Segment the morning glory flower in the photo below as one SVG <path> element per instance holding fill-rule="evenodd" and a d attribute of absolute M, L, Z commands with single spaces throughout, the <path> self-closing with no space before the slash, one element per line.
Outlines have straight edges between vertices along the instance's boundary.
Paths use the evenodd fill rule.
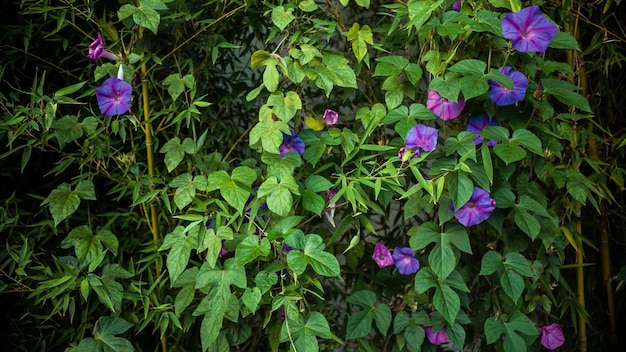
<path fill-rule="evenodd" d="M 96 40 L 89 45 L 89 50 L 88 57 L 93 60 L 95 60 L 98 58 L 104 58 L 112 60 L 118 60 L 118 57 L 114 54 L 105 50 L 102 37 L 100 33 L 98 33 Z"/>
<path fill-rule="evenodd" d="M 478 135 L 484 128 L 488 126 L 498 126 L 497 121 L 489 119 L 488 114 L 482 114 L 468 120 L 466 130 L 475 134 L 479 136 L 472 141 L 477 145 L 483 143 L 483 137 Z M 499 142 L 496 140 L 491 140 L 487 142 L 487 146 L 491 147 Z"/>
<path fill-rule="evenodd" d="M 558 324 L 554 323 L 547 326 L 543 326 L 541 329 L 541 344 L 546 348 L 550 350 L 556 349 L 564 344 L 565 339 L 561 328 Z"/>
<path fill-rule="evenodd" d="M 295 133 L 292 129 L 291 134 L 287 134 L 283 133 L 283 143 L 279 146 L 280 158 L 284 158 L 289 152 L 294 151 L 301 155 L 303 154 L 305 149 L 305 145 L 303 141 Z"/>
<path fill-rule="evenodd" d="M 461 8 L 461 1 L 459 0 L 455 0 L 451 7 L 451 10 L 459 12 Z"/>
<path fill-rule="evenodd" d="M 379 268 L 383 268 L 394 264 L 394 260 L 389 250 L 382 242 L 376 243 L 372 258 L 375 261 Z"/>
<path fill-rule="evenodd" d="M 432 327 L 428 326 L 423 326 L 424 331 L 427 337 L 431 344 L 436 345 L 440 345 L 444 343 L 448 343 L 451 341 L 450 340 L 447 334 L 446 328 L 444 327 L 440 330 L 436 332 L 434 332 Z"/>
<path fill-rule="evenodd" d="M 552 41 L 558 31 L 557 26 L 544 16 L 538 6 L 529 6 L 517 12 L 506 14 L 502 21 L 502 30 L 505 38 L 512 40 L 512 47 L 521 52 L 544 52 Z"/>
<path fill-rule="evenodd" d="M 428 152 L 434 150 L 437 144 L 438 134 L 437 129 L 420 124 L 418 124 L 409 130 L 406 137 L 406 148 L 415 148 L 416 150 L 414 154 L 415 156 L 419 156 L 422 151 Z"/>
<path fill-rule="evenodd" d="M 335 125 L 338 121 L 338 113 L 335 111 L 330 109 L 326 109 L 323 115 L 323 119 L 327 126 L 331 126 Z"/>
<path fill-rule="evenodd" d="M 402 275 L 409 275 L 415 273 L 419 268 L 419 262 L 415 257 L 412 249 L 408 247 L 396 247 L 392 255 L 393 260 L 396 267 Z"/>
<path fill-rule="evenodd" d="M 462 111 L 465 105 L 465 100 L 460 97 L 458 103 L 445 98 L 440 95 L 437 91 L 428 89 L 428 93 L 427 104 L 427 108 L 432 111 L 434 115 L 440 118 L 445 121 L 454 119 L 458 117 Z"/>
<path fill-rule="evenodd" d="M 489 80 L 490 87 L 488 91 L 488 94 L 494 103 L 499 106 L 505 106 L 513 104 L 523 100 L 525 96 L 528 84 L 528 80 L 524 74 L 515 70 L 508 66 L 506 66 L 499 69 L 500 72 L 510 77 L 513 82 L 513 90 L 508 89 L 496 81 Z"/>
<path fill-rule="evenodd" d="M 111 77 L 104 82 L 101 86 L 95 89 L 96 96 L 101 113 L 108 116 L 112 116 L 122 114 L 126 112 L 130 109 L 131 103 L 132 86 L 128 83 L 116 77 Z"/>
<path fill-rule="evenodd" d="M 469 227 L 480 223 L 489 218 L 490 214 L 492 213 L 496 206 L 495 200 L 491 198 L 489 193 L 481 188 L 477 187 L 474 187 L 472 195 L 468 202 L 456 211 L 454 209 L 454 204 L 451 206 L 454 217 L 464 226 Z"/>

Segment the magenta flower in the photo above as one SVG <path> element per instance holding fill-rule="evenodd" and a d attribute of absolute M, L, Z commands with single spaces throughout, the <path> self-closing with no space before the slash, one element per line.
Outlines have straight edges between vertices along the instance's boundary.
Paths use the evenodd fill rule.
<path fill-rule="evenodd" d="M 459 12 L 461 8 L 461 1 L 459 0 L 455 0 L 451 7 L 451 10 Z"/>
<path fill-rule="evenodd" d="M 544 16 L 538 6 L 529 6 L 517 12 L 506 14 L 502 22 L 502 30 L 505 38 L 512 40 L 512 45 L 514 49 L 522 52 L 544 52 L 552 41 L 558 31 L 557 26 Z"/>
<path fill-rule="evenodd" d="M 221 257 L 229 252 L 224 248 L 222 247 L 219 252 L 218 256 Z"/>
<path fill-rule="evenodd" d="M 303 154 L 305 149 L 305 145 L 303 141 L 295 133 L 292 129 L 291 134 L 287 134 L 283 133 L 283 143 L 279 146 L 280 158 L 282 158 L 290 152 L 294 151 L 301 155 Z"/>
<path fill-rule="evenodd" d="M 491 198 L 488 192 L 478 187 L 474 187 L 472 195 L 469 201 L 456 211 L 455 212 L 453 203 L 451 207 L 455 218 L 464 226 L 469 227 L 480 223 L 489 218 L 490 214 L 492 213 L 496 206 L 495 200 Z"/>
<path fill-rule="evenodd" d="M 414 155 L 419 156 L 422 151 L 428 152 L 434 150 L 437 144 L 438 134 L 437 129 L 420 124 L 418 124 L 407 132 L 406 140 L 406 148 L 416 148 Z"/>
<path fill-rule="evenodd" d="M 465 100 L 460 97 L 458 103 L 445 98 L 440 95 L 437 91 L 428 89 L 428 93 L 427 104 L 427 108 L 432 111 L 434 115 L 440 118 L 445 121 L 454 119 L 458 117 L 462 111 L 465 105 Z"/>
<path fill-rule="evenodd" d="M 407 247 L 396 247 L 392 255 L 393 260 L 396 267 L 402 275 L 409 275 L 415 273 L 419 268 L 419 262 L 415 257 L 412 249 Z"/>
<path fill-rule="evenodd" d="M 478 135 L 484 128 L 488 126 L 498 126 L 498 123 L 494 120 L 489 119 L 488 114 L 482 114 L 468 120 L 466 130 L 475 134 L 479 136 L 472 141 L 477 145 L 483 143 L 483 137 Z M 496 140 L 491 140 L 487 142 L 487 146 L 491 147 L 499 142 Z"/>
<path fill-rule="evenodd" d="M 381 242 L 377 242 L 373 253 L 372 258 L 381 269 L 394 264 L 394 259 L 393 259 L 389 249 Z"/>
<path fill-rule="evenodd" d="M 111 77 L 104 82 L 101 86 L 95 89 L 96 96 L 101 113 L 108 116 L 112 116 L 122 114 L 126 112 L 130 109 L 131 103 L 132 86 L 128 83 L 116 77 Z"/>
<path fill-rule="evenodd" d="M 323 119 L 325 122 L 327 126 L 331 126 L 335 125 L 338 121 L 338 113 L 335 111 L 330 109 L 326 109 L 323 115 Z"/>
<path fill-rule="evenodd" d="M 508 66 L 506 66 L 499 69 L 500 72 L 510 77 L 513 82 L 513 90 L 508 89 L 496 81 L 490 80 L 489 83 L 490 87 L 488 91 L 488 94 L 494 103 L 499 106 L 505 106 L 513 104 L 523 100 L 525 96 L 528 84 L 528 80 L 524 74 L 515 70 Z"/>
<path fill-rule="evenodd" d="M 444 327 L 440 330 L 436 332 L 434 332 L 432 327 L 426 326 L 423 327 L 423 328 L 427 337 L 431 344 L 436 345 L 440 345 L 444 343 L 448 343 L 451 341 L 450 340 L 447 334 L 446 328 Z"/>
<path fill-rule="evenodd" d="M 96 40 L 89 45 L 89 50 L 88 57 L 93 60 L 95 60 L 100 57 L 112 60 L 118 60 L 118 57 L 114 54 L 104 49 L 103 41 L 102 37 L 100 33 L 98 33 Z"/>
<path fill-rule="evenodd" d="M 562 329 L 556 322 L 552 324 L 547 326 L 543 326 L 541 329 L 541 344 L 546 348 L 550 350 L 554 350 L 563 345 L 565 340 Z"/>

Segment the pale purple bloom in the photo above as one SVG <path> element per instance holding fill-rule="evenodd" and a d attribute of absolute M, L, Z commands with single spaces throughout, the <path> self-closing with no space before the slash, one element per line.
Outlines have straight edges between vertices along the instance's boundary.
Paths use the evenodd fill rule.
<path fill-rule="evenodd" d="M 102 37 L 100 33 L 98 33 L 96 40 L 89 45 L 89 50 L 88 57 L 93 60 L 95 60 L 100 57 L 113 60 L 118 60 L 118 57 L 114 54 L 105 50 Z"/>
<path fill-rule="evenodd" d="M 325 121 L 326 125 L 331 126 L 335 125 L 338 121 L 338 113 L 335 111 L 330 109 L 326 109 L 323 115 L 323 120 Z"/>
<path fill-rule="evenodd" d="M 443 97 L 437 91 L 428 89 L 428 93 L 427 104 L 427 108 L 432 111 L 434 115 L 440 118 L 445 121 L 454 119 L 458 117 L 462 111 L 465 105 L 465 100 L 460 97 L 458 103 Z"/>
<path fill-rule="evenodd" d="M 544 16 L 538 6 L 529 6 L 517 12 L 506 14 L 502 21 L 502 30 L 505 38 L 512 40 L 512 45 L 514 49 L 522 52 L 544 52 L 552 41 L 558 31 L 557 26 Z"/>
<path fill-rule="evenodd" d="M 528 80 L 524 74 L 507 66 L 506 66 L 499 69 L 500 72 L 508 76 L 513 82 L 513 90 L 508 89 L 497 81 L 490 80 L 489 83 L 490 87 L 488 91 L 488 94 L 494 103 L 499 106 L 505 106 L 513 104 L 523 100 L 525 96 L 528 84 Z"/>
<path fill-rule="evenodd" d="M 456 211 L 455 212 L 453 203 L 451 207 L 455 218 L 464 226 L 469 227 L 480 223 L 489 218 L 490 214 L 492 213 L 496 206 L 495 200 L 491 198 L 488 192 L 478 187 L 474 187 L 472 195 L 468 202 Z"/>
<path fill-rule="evenodd" d="M 414 155 L 419 156 L 422 151 L 428 152 L 434 150 L 437 144 L 438 134 L 437 129 L 420 124 L 418 124 L 409 130 L 406 137 L 406 148 L 416 148 Z"/>
<path fill-rule="evenodd" d="M 461 1 L 459 0 L 455 0 L 452 6 L 451 5 L 451 10 L 456 11 L 460 11 L 461 7 Z"/>
<path fill-rule="evenodd" d="M 131 103 L 132 86 L 128 83 L 116 77 L 111 77 L 104 82 L 101 86 L 95 89 L 96 96 L 101 113 L 108 116 L 112 116 L 122 114 L 126 112 L 130 109 Z"/>
<path fill-rule="evenodd" d="M 552 324 L 547 326 L 543 326 L 541 329 L 541 344 L 546 348 L 550 350 L 554 350 L 563 345 L 565 340 L 563 332 L 561 328 L 556 322 Z"/>
<path fill-rule="evenodd" d="M 483 137 L 478 135 L 484 128 L 488 126 L 498 126 L 497 121 L 489 119 L 488 114 L 482 114 L 468 120 L 466 130 L 475 134 L 479 136 L 472 141 L 477 145 L 483 143 Z M 499 142 L 496 140 L 491 140 L 487 142 L 487 146 L 491 147 Z"/>
<path fill-rule="evenodd" d="M 394 264 L 394 260 L 389 249 L 382 243 L 376 243 L 372 258 L 381 269 Z"/>
<path fill-rule="evenodd" d="M 415 273 L 419 268 L 419 262 L 415 257 L 412 249 L 407 247 L 396 247 L 392 255 L 394 264 L 399 271 L 401 275 L 409 275 Z"/>
<path fill-rule="evenodd" d="M 305 145 L 303 141 L 295 133 L 295 131 L 291 131 L 291 134 L 287 134 L 283 133 L 283 143 L 279 146 L 280 158 L 285 157 L 289 152 L 294 151 L 301 155 L 303 154 L 305 149 Z"/>
<path fill-rule="evenodd" d="M 427 337 L 431 344 L 436 345 L 440 345 L 444 343 L 449 343 L 450 341 L 445 327 L 444 327 L 440 330 L 436 332 L 434 332 L 432 327 L 426 326 L 423 327 L 423 328 Z"/>

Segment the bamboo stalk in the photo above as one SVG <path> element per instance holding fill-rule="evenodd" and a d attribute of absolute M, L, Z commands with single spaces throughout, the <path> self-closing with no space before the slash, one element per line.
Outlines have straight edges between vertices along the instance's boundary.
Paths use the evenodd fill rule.
<path fill-rule="evenodd" d="M 147 71 L 145 63 L 141 67 L 141 77 L 142 97 L 143 109 L 145 142 L 146 146 L 146 153 L 148 172 L 150 177 L 154 177 L 154 150 L 151 125 L 150 120 L 150 110 Z M 157 250 L 158 248 L 158 242 L 160 237 L 159 230 L 157 208 L 155 202 L 151 200 L 150 207 L 150 229 L 152 234 L 152 238 Z M 160 336 L 161 352 L 167 352 L 167 338 L 165 334 L 161 334 Z M 156 278 L 161 277 L 161 273 L 158 256 L 155 260 L 155 270 Z M 143 27 L 139 27 L 139 38 L 142 39 L 144 29 Z"/>

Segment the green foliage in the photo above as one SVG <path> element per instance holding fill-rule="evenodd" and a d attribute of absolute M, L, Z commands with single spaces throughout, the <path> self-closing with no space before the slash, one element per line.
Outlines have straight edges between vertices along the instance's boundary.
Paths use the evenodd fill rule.
<path fill-rule="evenodd" d="M 368 0 L 207 2 L 146 0 L 130 3 L 96 1 L 81 3 L 32 0 L 11 3 L 16 15 L 0 25 L 1 48 L 6 61 L 0 74 L 4 89 L 0 94 L 1 172 L 8 182 L 1 194 L 0 227 L 5 241 L 0 256 L 0 294 L 17 297 L 7 316 L 8 349 L 90 351 L 203 350 L 315 351 L 319 350 L 434 351 L 431 331 L 446 335 L 457 349 L 520 351 L 540 349 L 539 330 L 546 322 L 559 322 L 566 330 L 568 349 L 574 345 L 572 318 L 586 310 L 577 303 L 569 273 L 572 256 L 594 241 L 584 220 L 607 219 L 607 205 L 619 204 L 624 175 L 620 159 L 626 139 L 600 119 L 606 104 L 598 104 L 589 88 L 584 69 L 597 49 L 612 46 L 590 71 L 596 76 L 602 66 L 624 61 L 613 41 L 596 38 L 593 46 L 579 43 L 578 29 L 566 32 L 583 17 L 558 4 L 544 3 L 541 9 L 561 28 L 545 53 L 517 52 L 502 32 L 502 17 L 532 4 L 527 1 L 465 1 L 460 12 L 449 9 L 453 1 L 419 0 L 392 3 Z M 113 117 L 102 114 L 94 91 L 105 79 L 116 76 L 120 67 L 132 89 L 131 109 Z M 495 82 L 512 91 L 514 80 L 497 70 L 506 64 L 521 72 L 530 81 L 522 100 L 507 106 L 496 106 L 488 96 Z M 402 276 L 412 256 L 385 267 L 373 253 L 375 244 L 412 249 L 419 266 L 417 272 Z M 429 88 L 451 102 L 466 101 L 461 115 L 447 122 L 436 117 L 427 97 Z M 484 211 L 485 205 L 472 199 L 476 187 L 483 189 L 495 203 L 486 220 L 463 226 L 462 211 Z M 100 32 L 104 40 L 103 48 L 119 57 L 88 59 L 88 47 Z M 427 147 L 427 136 L 410 136 L 417 124 L 438 129 L 435 148 Z M 469 119 L 485 113 L 492 123 L 476 134 L 468 130 Z M 339 114 L 337 124 L 323 120 L 327 108 Z M 286 143 L 285 134 L 305 147 L 304 153 Z"/>

